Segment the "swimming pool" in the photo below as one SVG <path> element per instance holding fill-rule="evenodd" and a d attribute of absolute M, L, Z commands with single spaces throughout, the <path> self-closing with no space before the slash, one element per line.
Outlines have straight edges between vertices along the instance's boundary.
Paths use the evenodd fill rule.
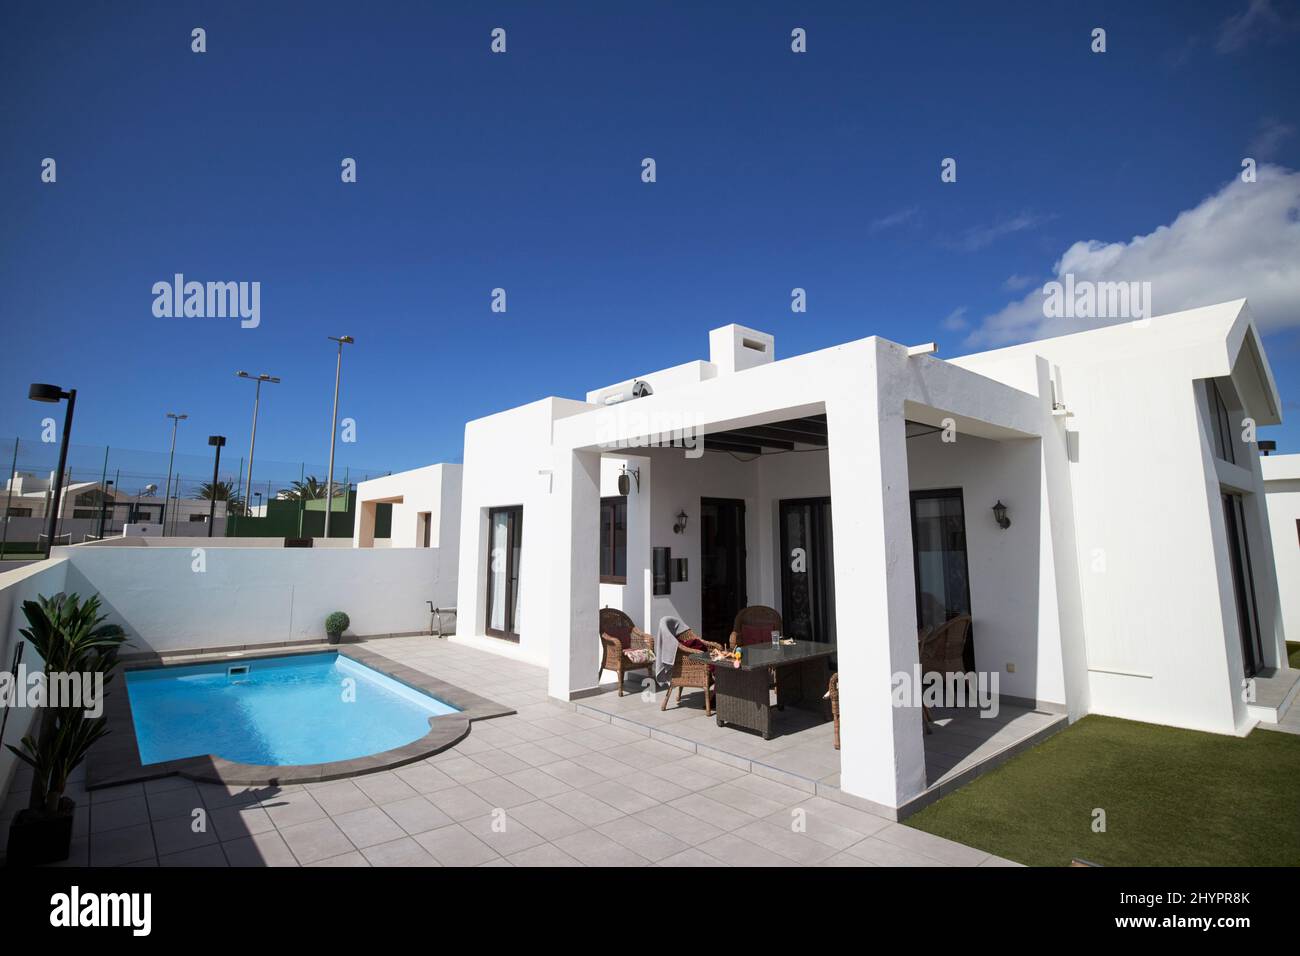
<path fill-rule="evenodd" d="M 430 731 L 429 718 L 457 713 L 459 709 L 336 652 L 248 659 L 130 671 L 125 676 L 141 764 L 149 764 L 211 754 L 238 763 L 279 766 L 328 763 L 381 753 L 421 739 Z"/>

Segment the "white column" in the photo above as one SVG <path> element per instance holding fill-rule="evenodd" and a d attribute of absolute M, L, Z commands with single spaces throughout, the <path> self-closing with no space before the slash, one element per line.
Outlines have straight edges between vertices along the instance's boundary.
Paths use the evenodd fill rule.
<path fill-rule="evenodd" d="M 898 807 L 924 790 L 926 784 L 922 721 L 920 707 L 893 707 L 890 677 L 899 671 L 910 675 L 918 657 L 906 439 L 902 408 L 883 406 L 874 392 L 827 402 L 830 478 L 832 502 L 841 728 L 841 790 L 888 807 Z"/>
<path fill-rule="evenodd" d="M 553 540 L 537 543 L 550 549 L 552 592 L 550 596 L 548 694 L 563 700 L 571 700 L 575 691 L 595 686 L 599 661 L 598 614 L 599 602 L 600 453 L 560 449 L 557 453 L 550 496 Z"/>

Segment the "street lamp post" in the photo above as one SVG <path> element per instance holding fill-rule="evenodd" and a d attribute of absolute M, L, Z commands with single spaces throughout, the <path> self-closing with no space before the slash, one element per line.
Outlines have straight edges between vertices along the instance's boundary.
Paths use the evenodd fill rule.
<path fill-rule="evenodd" d="M 65 391 L 57 386 L 46 384 L 32 384 L 29 389 L 29 399 L 49 403 L 56 403 L 62 400 L 67 400 L 67 407 L 62 435 L 58 465 L 50 507 L 47 516 L 47 541 L 45 549 L 45 558 L 49 557 L 58 518 L 60 502 L 63 486 L 63 478 L 75 405 L 76 389 Z"/>
<path fill-rule="evenodd" d="M 162 519 L 162 536 L 167 537 L 167 519 L 171 501 L 171 482 L 177 431 L 179 422 L 188 418 L 188 414 L 180 414 L 168 412 L 165 417 L 173 420 L 173 430 L 170 449 L 168 474 Z"/>
<path fill-rule="evenodd" d="M 218 435 L 208 437 L 208 445 L 215 447 L 215 452 L 213 478 L 210 487 L 210 509 L 208 521 L 208 537 L 212 537 L 215 514 L 215 508 L 218 479 L 219 464 L 221 449 L 226 444 L 226 437 Z M 229 513 L 229 495 L 227 499 L 227 513 Z"/>
<path fill-rule="evenodd" d="M 249 456 L 247 470 L 247 487 L 251 492 L 252 486 L 252 479 L 253 461 L 260 396 L 260 387 L 263 382 L 280 383 L 281 379 L 264 373 L 254 376 L 245 371 L 238 371 L 236 376 L 243 379 L 252 380 L 256 383 Z"/>
<path fill-rule="evenodd" d="M 336 365 L 336 374 L 331 425 L 331 433 L 325 504 L 324 531 L 324 538 L 329 538 L 332 509 L 333 485 L 333 473 L 337 427 L 337 415 L 340 386 L 342 348 L 344 344 L 353 344 L 355 340 L 350 336 L 345 335 L 340 337 L 328 336 L 329 340 L 338 342 L 338 349 Z"/>

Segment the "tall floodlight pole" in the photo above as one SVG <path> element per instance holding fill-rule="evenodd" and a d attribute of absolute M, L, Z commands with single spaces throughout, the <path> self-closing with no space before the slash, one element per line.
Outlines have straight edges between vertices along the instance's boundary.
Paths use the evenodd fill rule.
<path fill-rule="evenodd" d="M 171 482 L 178 423 L 188 418 L 188 414 L 179 414 L 168 412 L 165 417 L 173 420 L 173 429 L 170 448 L 168 473 L 162 519 L 162 536 L 167 537 L 167 518 L 170 512 L 171 490 Z"/>
<path fill-rule="evenodd" d="M 355 340 L 350 336 L 345 335 L 340 337 L 329 336 L 328 339 L 339 344 L 336 363 L 336 377 L 334 391 L 329 458 L 325 501 L 324 538 L 329 539 L 332 508 L 333 486 L 333 473 L 337 427 L 337 415 L 341 374 L 341 357 L 344 344 L 353 344 Z"/>
<path fill-rule="evenodd" d="M 208 537 L 212 537 L 215 517 L 215 509 L 221 447 L 225 446 L 226 440 L 225 436 L 216 435 L 208 437 L 208 445 L 215 447 L 215 452 L 213 478 L 210 487 L 210 508 L 208 522 Z M 229 494 L 227 499 L 227 516 L 229 513 Z"/>
<path fill-rule="evenodd" d="M 29 399 L 53 404 L 63 400 L 67 400 L 67 407 L 62 435 L 58 465 L 51 500 L 47 516 L 47 538 L 44 557 L 49 558 L 58 519 L 69 442 L 75 404 L 76 389 L 65 391 L 58 386 L 46 384 L 32 384 L 29 389 Z"/>
<path fill-rule="evenodd" d="M 253 457 L 254 453 L 257 423 L 260 400 L 260 387 L 263 382 L 280 383 L 281 379 L 264 373 L 254 376 L 245 371 L 238 371 L 237 377 L 254 381 L 256 383 L 249 456 L 247 468 L 247 486 L 251 491 L 252 485 Z"/>

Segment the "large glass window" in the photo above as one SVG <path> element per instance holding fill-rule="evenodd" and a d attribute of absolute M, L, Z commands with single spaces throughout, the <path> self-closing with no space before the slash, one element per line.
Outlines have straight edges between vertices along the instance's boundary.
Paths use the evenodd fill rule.
<path fill-rule="evenodd" d="M 488 549 L 486 633 L 512 641 L 519 641 L 520 615 L 519 576 L 522 535 L 522 506 L 493 509 L 489 511 L 489 545 Z"/>
<path fill-rule="evenodd" d="M 626 584 L 627 506 L 627 498 L 622 496 L 603 498 L 601 502 L 600 541 L 600 579 L 601 583 Z"/>
<path fill-rule="evenodd" d="M 1259 623 L 1249 543 L 1242 497 L 1236 494 L 1223 493 L 1222 498 L 1237 612 L 1245 675 L 1252 676 L 1264 665 L 1262 640 Z"/>

